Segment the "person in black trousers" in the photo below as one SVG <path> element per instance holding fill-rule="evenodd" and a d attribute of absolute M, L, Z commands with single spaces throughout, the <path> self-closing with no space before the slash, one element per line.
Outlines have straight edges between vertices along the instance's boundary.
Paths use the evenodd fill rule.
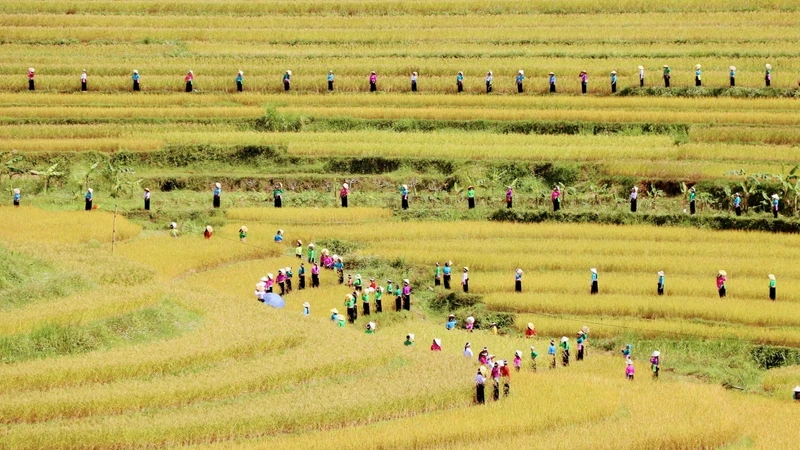
<path fill-rule="evenodd" d="M 35 75 L 35 69 L 33 68 L 29 68 L 28 75 L 29 87 L 29 91 L 34 91 L 35 89 L 35 83 L 34 79 Z"/>
<path fill-rule="evenodd" d="M 401 193 L 401 208 L 406 211 L 409 207 L 409 197 L 408 186 L 404 184 L 403 184 L 400 189 Z"/>
<path fill-rule="evenodd" d="M 220 208 L 221 200 L 221 194 L 222 190 L 221 187 L 221 183 L 217 182 L 213 191 L 213 208 Z"/>
<path fill-rule="evenodd" d="M 243 92 L 243 71 L 239 70 L 235 79 L 236 84 L 238 93 L 239 92 Z"/>
<path fill-rule="evenodd" d="M 486 379 L 481 372 L 479 368 L 477 374 L 475 378 L 476 388 L 476 402 L 479 404 L 485 404 L 485 385 Z"/>
<path fill-rule="evenodd" d="M 598 280 L 598 276 L 596 268 L 593 268 L 589 270 L 592 273 L 591 278 L 591 287 L 590 294 L 593 295 L 598 294 L 599 292 Z"/>
<path fill-rule="evenodd" d="M 633 187 L 631 191 L 630 198 L 630 211 L 634 213 L 637 212 L 638 191 L 638 187 Z"/>
<path fill-rule="evenodd" d="M 144 202 L 144 209 L 147 211 L 151 210 L 150 209 L 150 204 L 151 194 L 149 188 L 145 188 L 145 191 L 143 196 Z"/>
<path fill-rule="evenodd" d="M 417 82 L 418 76 L 417 72 L 412 72 L 410 82 L 411 80 L 411 91 L 413 92 L 417 92 Z"/>
<path fill-rule="evenodd" d="M 342 184 L 342 188 L 340 191 L 341 207 L 343 208 L 347 208 L 348 206 L 349 184 L 345 182 L 345 183 Z"/>
<path fill-rule="evenodd" d="M 140 76 L 138 70 L 134 70 L 132 75 L 133 87 L 133 91 L 137 92 L 140 91 Z"/>
<path fill-rule="evenodd" d="M 305 275 L 306 269 L 305 271 L 304 263 L 301 262 L 298 271 L 298 289 L 301 290 L 305 289 Z"/>
<path fill-rule="evenodd" d="M 85 93 L 88 89 L 87 82 L 87 73 L 86 69 L 83 69 L 80 79 L 81 81 L 81 91 Z"/>
<path fill-rule="evenodd" d="M 85 195 L 85 210 L 88 211 L 92 210 L 93 204 L 93 189 L 91 188 L 90 187 Z"/>
<path fill-rule="evenodd" d="M 769 274 L 768 276 L 770 281 L 769 284 L 769 296 L 770 300 L 775 301 L 776 299 L 776 278 L 774 274 Z"/>
<path fill-rule="evenodd" d="M 659 278 L 658 279 L 657 293 L 660 297 L 664 295 L 664 278 L 665 276 L 663 271 L 659 271 L 658 274 Z"/>

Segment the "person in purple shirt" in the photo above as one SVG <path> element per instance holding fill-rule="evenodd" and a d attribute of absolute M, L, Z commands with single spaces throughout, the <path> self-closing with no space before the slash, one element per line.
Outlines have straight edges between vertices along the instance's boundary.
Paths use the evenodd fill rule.
<path fill-rule="evenodd" d="M 319 279 L 319 271 L 320 273 L 319 265 L 315 262 L 312 267 L 311 272 L 312 278 L 312 282 L 311 287 L 314 288 L 318 288 L 320 284 Z"/>
<path fill-rule="evenodd" d="M 402 306 L 406 311 L 410 311 L 411 298 L 410 297 L 411 293 L 411 289 L 409 279 L 403 280 L 402 299 Z"/>
<path fill-rule="evenodd" d="M 512 186 L 507 186 L 506 197 L 507 208 L 510 209 L 512 208 L 513 198 L 513 190 Z"/>

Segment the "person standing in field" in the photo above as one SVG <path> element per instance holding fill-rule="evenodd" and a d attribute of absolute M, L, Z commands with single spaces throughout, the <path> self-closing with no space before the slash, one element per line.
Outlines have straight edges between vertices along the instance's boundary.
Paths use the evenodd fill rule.
<path fill-rule="evenodd" d="M 471 343 L 467 342 L 464 347 L 463 356 L 466 358 L 471 358 L 474 356 L 473 352 L 471 348 Z"/>
<path fill-rule="evenodd" d="M 214 187 L 213 192 L 213 208 L 220 208 L 221 200 L 221 194 L 222 192 L 221 183 L 217 182 Z"/>
<path fill-rule="evenodd" d="M 178 236 L 178 226 L 176 222 L 171 222 L 169 226 L 169 228 L 171 231 L 171 235 L 173 238 L 177 238 Z"/>
<path fill-rule="evenodd" d="M 291 70 L 286 70 L 282 78 L 283 85 L 284 89 L 284 91 L 289 91 L 291 88 L 291 77 L 292 73 Z"/>
<path fill-rule="evenodd" d="M 312 282 L 311 288 L 319 288 L 320 284 L 319 276 L 320 268 L 319 270 L 319 265 L 315 262 L 316 263 L 313 263 L 311 270 Z"/>
<path fill-rule="evenodd" d="M 400 285 L 400 283 L 398 283 L 395 288 L 394 294 L 395 296 L 395 311 L 399 313 L 402 309 L 403 289 Z"/>
<path fill-rule="evenodd" d="M 341 207 L 344 208 L 348 208 L 348 206 L 349 184 L 345 182 L 345 183 L 342 184 L 342 189 L 341 189 L 339 194 L 341 202 Z"/>
<path fill-rule="evenodd" d="M 630 359 L 630 358 L 632 351 L 632 344 L 627 344 L 621 351 L 622 354 L 625 359 Z"/>
<path fill-rule="evenodd" d="M 333 91 L 334 89 L 334 84 L 335 80 L 334 78 L 334 74 L 332 70 L 330 70 L 327 76 L 327 79 L 328 91 Z"/>
<path fill-rule="evenodd" d="M 401 208 L 406 211 L 409 207 L 409 194 L 408 185 L 404 184 L 400 186 L 401 200 Z"/>
<path fill-rule="evenodd" d="M 537 359 L 539 354 L 535 350 L 534 346 L 531 346 L 530 349 L 531 365 L 531 369 L 535 372 L 537 369 L 537 363 L 536 359 Z"/>
<path fill-rule="evenodd" d="M 493 400 L 498 401 L 500 397 L 500 362 L 494 362 L 492 366 L 491 375 L 493 383 Z"/>
<path fill-rule="evenodd" d="M 523 271 L 520 267 L 516 270 L 515 277 L 515 292 L 522 292 L 522 281 Z"/>
<path fill-rule="evenodd" d="M 518 93 L 522 93 L 524 92 L 524 88 L 523 83 L 525 78 L 524 73 L 524 71 L 520 69 L 516 77 L 516 84 Z"/>
<path fill-rule="evenodd" d="M 468 186 L 467 192 L 468 204 L 468 209 L 474 209 L 475 207 L 475 193 L 474 186 Z"/>
<path fill-rule="evenodd" d="M 34 91 L 35 89 L 35 69 L 33 68 L 29 68 L 27 76 L 28 76 L 28 87 L 29 91 Z"/>
<path fill-rule="evenodd" d="M 778 218 L 779 204 L 779 198 L 778 194 L 773 194 L 771 197 L 771 209 L 773 213 L 773 217 L 776 219 Z"/>
<path fill-rule="evenodd" d="M 442 271 L 443 277 L 444 288 L 448 290 L 452 288 L 450 287 L 451 283 L 451 277 L 452 265 L 452 261 L 447 261 L 449 262 L 446 262 Z"/>
<path fill-rule="evenodd" d="M 80 79 L 81 83 L 81 91 L 85 93 L 88 89 L 87 80 L 87 73 L 86 69 L 83 69 Z"/>
<path fill-rule="evenodd" d="M 720 270 L 716 278 L 716 284 L 718 291 L 719 297 L 722 298 L 726 297 L 726 288 L 727 274 L 724 270 Z"/>
<path fill-rule="evenodd" d="M 305 276 L 306 270 L 304 265 L 305 264 L 301 262 L 298 271 L 298 289 L 301 290 L 305 289 L 306 284 L 305 280 Z"/>
<path fill-rule="evenodd" d="M 334 268 L 337 274 L 338 281 L 339 285 L 344 284 L 344 275 L 343 268 L 344 266 L 342 258 L 337 255 L 334 255 Z"/>
<path fill-rule="evenodd" d="M 302 261 L 302 241 L 298 239 L 296 242 L 295 255 L 297 259 L 301 259 Z"/>
<path fill-rule="evenodd" d="M 701 66 L 702 65 L 698 64 L 695 67 L 695 86 L 698 87 L 702 86 L 702 75 Z"/>
<path fill-rule="evenodd" d="M 552 202 L 553 206 L 553 211 L 556 212 L 560 210 L 561 196 L 561 192 L 559 186 L 555 186 L 552 192 L 551 197 Z"/>
<path fill-rule="evenodd" d="M 513 361 L 515 369 L 518 373 L 521 369 L 522 361 L 522 351 L 518 350 L 515 351 L 515 352 Z"/>
<path fill-rule="evenodd" d="M 151 194 L 149 188 L 145 188 L 143 196 L 144 204 L 144 210 L 148 211 L 150 210 L 150 206 Z"/>
<path fill-rule="evenodd" d="M 776 299 L 776 278 L 774 274 L 769 274 L 768 277 L 770 281 L 769 282 L 769 296 L 770 300 L 775 301 Z"/>
<path fill-rule="evenodd" d="M 590 269 L 591 275 L 591 284 L 590 295 L 594 295 L 599 293 L 598 278 L 597 270 L 596 268 L 592 268 Z"/>
<path fill-rule="evenodd" d="M 660 352 L 657 350 L 652 353 L 650 360 L 652 375 L 653 379 L 656 380 L 659 378 L 660 368 Z"/>
<path fill-rule="evenodd" d="M 434 273 L 434 286 L 441 286 L 442 270 L 439 263 L 437 262 L 435 266 Z"/>
<path fill-rule="evenodd" d="M 285 271 L 286 281 L 285 279 L 287 293 L 292 291 L 292 280 L 293 274 L 292 269 L 291 267 L 287 267 L 286 266 Z"/>
<path fill-rule="evenodd" d="M 626 368 L 625 373 L 626 379 L 630 380 L 628 381 L 633 381 L 634 379 L 635 370 L 633 364 L 633 362 L 630 358 L 626 360 Z"/>
<path fill-rule="evenodd" d="M 370 92 L 376 92 L 377 90 L 377 76 L 375 71 L 372 71 L 369 78 L 369 88 Z"/>
<path fill-rule="evenodd" d="M 581 84 L 582 94 L 586 94 L 587 92 L 588 80 L 588 75 L 586 71 L 582 70 L 579 75 L 580 81 L 581 79 Z"/>
<path fill-rule="evenodd" d="M 508 397 L 510 390 L 510 369 L 507 360 L 503 360 L 501 366 L 500 364 L 500 369 L 501 383 L 503 386 L 503 396 Z"/>
<path fill-rule="evenodd" d="M 311 242 L 308 246 L 308 262 L 310 263 L 314 263 L 316 262 L 315 253 L 315 245 Z"/>
<path fill-rule="evenodd" d="M 469 289 L 469 271 L 468 267 L 463 267 L 462 282 L 463 293 L 468 293 Z"/>
<path fill-rule="evenodd" d="M 548 357 L 552 357 L 551 362 L 551 369 L 555 369 L 557 366 L 557 348 L 555 344 L 554 340 L 551 340 L 549 345 L 548 348 Z"/>
<path fill-rule="evenodd" d="M 361 292 L 363 289 L 363 283 L 362 278 L 360 274 L 357 274 L 354 283 L 354 290 L 357 292 Z"/>
<path fill-rule="evenodd" d="M 303 306 L 303 315 L 306 316 L 310 316 L 310 305 L 308 302 L 304 302 L 302 306 Z"/>
<path fill-rule="evenodd" d="M 378 286 L 375 290 L 374 301 L 375 299 L 375 309 L 376 313 L 382 313 L 382 297 L 384 290 L 382 286 Z"/>
<path fill-rule="evenodd" d="M 286 279 L 285 270 L 282 268 L 278 270 L 278 272 L 276 282 L 278 283 L 280 290 L 280 294 L 278 295 L 284 296 L 286 293 Z"/>
<path fill-rule="evenodd" d="M 417 92 L 417 82 L 418 76 L 417 72 L 412 72 L 410 79 L 411 85 L 411 91 L 413 92 Z"/>
<path fill-rule="evenodd" d="M 552 93 L 556 93 L 556 76 L 554 72 L 550 72 L 549 75 L 549 92 Z"/>
<path fill-rule="evenodd" d="M 665 275 L 663 271 L 659 271 L 658 274 L 658 278 L 657 293 L 660 297 L 664 295 L 664 291 Z"/>
<path fill-rule="evenodd" d="M 664 65 L 663 68 L 663 76 L 665 87 L 665 88 L 669 88 L 670 86 L 671 73 L 671 69 L 668 65 Z"/>
<path fill-rule="evenodd" d="M 513 205 L 513 190 L 512 186 L 508 185 L 507 188 L 506 195 L 506 199 L 507 209 L 511 209 Z"/>
<path fill-rule="evenodd" d="M 457 88 L 457 92 L 461 93 L 463 90 L 464 77 L 463 72 L 459 71 L 456 78 Z"/>
<path fill-rule="evenodd" d="M 639 74 L 640 88 L 643 87 L 644 87 L 644 67 L 640 65 L 639 67 L 638 65 Z"/>
<path fill-rule="evenodd" d="M 402 300 L 402 306 L 405 311 L 410 311 L 411 299 L 411 288 L 410 283 L 408 279 L 403 279 Z"/>
<path fill-rule="evenodd" d="M 739 193 L 736 193 L 734 199 L 733 203 L 736 216 L 741 216 L 741 197 Z"/>
<path fill-rule="evenodd" d="M 735 79 L 736 67 L 734 66 L 730 66 L 729 68 L 730 72 L 729 75 L 730 83 L 730 87 L 735 87 Z"/>
<path fill-rule="evenodd" d="M 617 87 L 617 73 L 614 69 L 614 71 L 612 71 L 610 75 L 611 81 L 611 90 L 612 94 L 616 93 Z"/>
<path fill-rule="evenodd" d="M 486 380 L 479 369 L 475 377 L 476 393 L 476 404 L 485 404 L 485 384 Z"/>
<path fill-rule="evenodd" d="M 186 82 L 185 91 L 188 93 L 193 92 L 193 84 L 194 76 L 193 71 L 189 70 L 186 75 L 185 78 L 185 84 Z"/>
<path fill-rule="evenodd" d="M 349 322 L 352 324 L 356 321 L 355 305 L 355 297 L 351 294 L 345 295 L 345 305 Z"/>
<path fill-rule="evenodd" d="M 561 338 L 561 342 L 559 346 L 561 350 L 562 360 L 562 366 L 569 366 L 570 355 L 570 351 L 569 338 L 565 336 Z"/>
<path fill-rule="evenodd" d="M 488 94 L 492 92 L 493 86 L 493 75 L 491 71 L 488 71 L 486 77 L 485 81 L 486 87 L 486 93 Z"/>
<path fill-rule="evenodd" d="M 282 196 L 283 192 L 282 187 L 283 187 L 282 183 L 279 183 L 274 186 L 273 191 L 274 207 L 277 208 L 281 208 L 282 206 Z"/>
<path fill-rule="evenodd" d="M 243 92 L 243 71 L 239 70 L 235 79 L 236 87 L 238 92 Z"/>
<path fill-rule="evenodd" d="M 771 64 L 766 64 L 765 67 L 765 83 L 766 87 L 770 87 L 771 83 L 771 76 L 772 68 Z"/>
<path fill-rule="evenodd" d="M 363 289 L 361 298 L 362 302 L 362 316 L 366 316 L 370 315 L 370 294 L 371 288 Z"/>
<path fill-rule="evenodd" d="M 576 357 L 576 361 L 582 361 L 584 358 L 584 344 L 585 338 L 583 330 L 577 332 L 576 346 L 577 350 Z"/>
<path fill-rule="evenodd" d="M 692 187 L 689 192 L 689 197 L 690 213 L 691 215 L 695 215 L 696 211 L 696 191 L 694 187 Z"/>
<path fill-rule="evenodd" d="M 134 70 L 132 76 L 133 87 L 133 91 L 136 92 L 140 91 L 140 75 L 138 71 L 139 70 Z"/>
<path fill-rule="evenodd" d="M 20 206 L 21 197 L 21 193 L 19 188 L 15 188 L 14 190 L 13 188 L 13 204 L 16 208 Z"/>
<path fill-rule="evenodd" d="M 85 210 L 87 211 L 91 211 L 93 206 L 93 189 L 89 187 L 85 195 Z"/>
<path fill-rule="evenodd" d="M 213 228 L 209 225 L 205 227 L 204 234 L 204 238 L 208 240 L 209 238 L 210 240 L 213 235 Z M 270 287 L 270 290 L 266 291 L 268 292 L 272 292 Z"/>
<path fill-rule="evenodd" d="M 634 186 L 631 190 L 630 197 L 630 211 L 633 213 L 637 212 L 638 189 L 638 187 Z"/>

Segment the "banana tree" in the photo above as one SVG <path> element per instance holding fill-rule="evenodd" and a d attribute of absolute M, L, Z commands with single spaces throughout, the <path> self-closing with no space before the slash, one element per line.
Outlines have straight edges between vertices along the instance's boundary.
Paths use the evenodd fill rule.
<path fill-rule="evenodd" d="M 48 187 L 51 179 L 60 177 L 64 175 L 64 173 L 56 170 L 59 164 L 57 163 L 42 171 L 34 170 L 29 171 L 32 175 L 42 177 L 43 181 L 43 194 L 47 194 Z"/>

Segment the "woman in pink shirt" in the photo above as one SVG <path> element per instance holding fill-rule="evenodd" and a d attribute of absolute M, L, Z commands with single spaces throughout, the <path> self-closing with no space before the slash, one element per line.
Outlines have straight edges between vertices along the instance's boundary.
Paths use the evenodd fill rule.
<path fill-rule="evenodd" d="M 513 198 L 513 190 L 512 186 L 507 186 L 506 197 L 507 208 L 510 209 L 512 208 Z"/>
<path fill-rule="evenodd" d="M 726 297 L 726 286 L 725 284 L 727 280 L 726 275 L 727 275 L 724 270 L 720 270 L 716 278 L 716 284 L 720 298 Z"/>
<path fill-rule="evenodd" d="M 194 79 L 193 71 L 190 70 L 185 77 L 186 86 L 185 88 L 185 92 L 193 92 L 193 77 Z"/>
<path fill-rule="evenodd" d="M 553 208 L 554 212 L 560 210 L 560 200 L 561 194 L 559 186 L 555 186 L 551 195 L 551 199 L 553 204 Z"/>
<path fill-rule="evenodd" d="M 631 381 L 635 380 L 634 379 L 634 375 L 635 371 L 633 364 L 633 362 L 631 359 L 627 359 L 627 364 L 625 372 L 626 378 L 627 379 Z"/>
<path fill-rule="evenodd" d="M 320 285 L 319 278 L 319 274 L 320 270 L 319 265 L 315 262 L 312 267 L 311 272 L 312 278 L 312 282 L 311 287 L 314 288 L 318 288 Z"/>
<path fill-rule="evenodd" d="M 433 351 L 441 351 L 442 349 L 441 345 L 441 341 L 439 338 L 435 338 L 430 348 L 432 352 Z"/>
<path fill-rule="evenodd" d="M 579 76 L 581 81 L 582 93 L 582 94 L 586 94 L 587 92 L 588 76 L 587 72 L 584 70 L 582 70 Z"/>
<path fill-rule="evenodd" d="M 29 68 L 28 74 L 29 88 L 30 92 L 35 90 L 35 83 L 34 79 L 35 73 L 35 69 L 33 68 Z"/>
<path fill-rule="evenodd" d="M 409 280 L 405 279 L 403 280 L 402 297 L 402 308 L 406 310 L 406 311 L 410 311 L 410 307 L 411 299 L 410 301 L 411 288 Z"/>
<path fill-rule="evenodd" d="M 344 209 L 348 207 L 348 203 L 349 187 L 348 183 L 344 183 L 343 182 L 341 192 L 340 190 L 341 205 Z"/>
<path fill-rule="evenodd" d="M 285 295 L 285 284 L 286 278 L 283 268 L 278 271 L 277 279 L 276 280 L 280 288 L 280 294 L 281 296 Z"/>
<path fill-rule="evenodd" d="M 370 92 L 375 92 L 377 89 L 377 76 L 375 71 L 372 71 L 370 76 L 369 79 L 370 88 Z"/>

